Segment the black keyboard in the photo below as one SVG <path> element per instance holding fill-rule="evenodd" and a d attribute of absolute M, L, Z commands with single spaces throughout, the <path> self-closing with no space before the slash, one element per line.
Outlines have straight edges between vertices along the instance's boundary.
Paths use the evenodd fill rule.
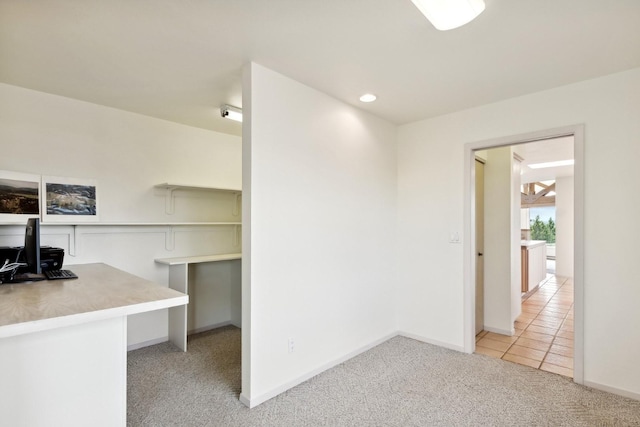
<path fill-rule="evenodd" d="M 69 270 L 48 270 L 43 272 L 47 279 L 48 280 L 71 279 L 77 279 L 78 277 L 76 274 Z"/>

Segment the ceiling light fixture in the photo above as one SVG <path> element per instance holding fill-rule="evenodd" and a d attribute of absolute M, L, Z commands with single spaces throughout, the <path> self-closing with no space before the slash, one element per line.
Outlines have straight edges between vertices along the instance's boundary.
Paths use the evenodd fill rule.
<path fill-rule="evenodd" d="M 570 166 L 574 165 L 575 161 L 574 159 L 568 159 L 570 160 L 565 160 L 549 162 L 533 164 L 529 164 L 528 167 L 532 169 L 538 169 L 555 167 L 566 166 Z"/>
<path fill-rule="evenodd" d="M 242 109 L 229 105 L 225 104 L 220 107 L 220 112 L 222 117 L 230 119 L 235 121 L 242 122 L 243 118 L 242 113 Z"/>
<path fill-rule="evenodd" d="M 485 8 L 485 4 L 483 0 L 411 0 L 414 4 L 437 29 L 443 31 L 456 28 L 468 23 L 478 16 Z"/>
<path fill-rule="evenodd" d="M 375 101 L 377 99 L 376 95 L 368 93 L 363 95 L 359 98 L 361 102 L 363 102 L 367 103 Z"/>

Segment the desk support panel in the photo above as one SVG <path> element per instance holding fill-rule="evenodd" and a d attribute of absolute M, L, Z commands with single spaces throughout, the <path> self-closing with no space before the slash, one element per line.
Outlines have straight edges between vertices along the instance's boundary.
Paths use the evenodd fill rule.
<path fill-rule="evenodd" d="M 126 426 L 126 316 L 108 319 L 0 339 L 0 402 L 1 424 L 5 426 L 44 427 L 54 425 L 63 426 Z"/>
<path fill-rule="evenodd" d="M 176 306 L 169 308 L 169 323 L 168 327 L 169 341 L 171 342 L 183 351 L 187 352 L 187 305 Z M 169 287 L 185 294 L 188 294 L 188 264 L 176 264 L 169 266 Z"/>

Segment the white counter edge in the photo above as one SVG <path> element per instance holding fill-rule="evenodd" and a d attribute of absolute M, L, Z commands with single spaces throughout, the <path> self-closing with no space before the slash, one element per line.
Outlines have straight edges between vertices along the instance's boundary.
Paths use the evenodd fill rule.
<path fill-rule="evenodd" d="M 187 304 L 189 299 L 187 294 L 182 296 L 141 303 L 128 305 L 70 315 L 32 321 L 0 326 L 0 338 L 4 338 L 70 326 L 119 317 L 178 306 Z"/>
<path fill-rule="evenodd" d="M 547 242 L 543 240 L 521 240 L 521 247 L 526 248 L 532 248 L 540 246 L 548 244 L 547 243 Z"/>
<path fill-rule="evenodd" d="M 155 259 L 155 262 L 160 264 L 169 265 L 190 264 L 233 260 L 242 259 L 242 253 L 233 253 L 231 254 L 208 255 L 202 256 L 181 257 L 169 258 L 161 258 Z"/>

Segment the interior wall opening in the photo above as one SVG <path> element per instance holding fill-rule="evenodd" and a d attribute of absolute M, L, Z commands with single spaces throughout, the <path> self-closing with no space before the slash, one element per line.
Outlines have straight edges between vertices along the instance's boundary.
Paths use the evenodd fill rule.
<path fill-rule="evenodd" d="M 567 254 L 572 253 L 573 241 L 565 229 L 573 227 L 572 219 L 566 213 L 560 217 L 560 262 L 564 275 L 555 273 L 556 253 L 556 205 L 563 212 L 573 212 L 573 165 L 555 166 L 560 162 L 573 161 L 573 136 L 563 137 L 485 150 L 476 153 L 476 222 L 476 245 L 478 252 L 476 263 L 476 352 L 573 378 L 573 258 Z M 502 239 L 492 237 L 484 250 L 484 222 L 491 236 L 502 235 Z M 516 248 L 511 241 L 511 234 L 520 244 Z M 485 193 L 491 201 L 484 206 Z M 488 260 L 488 268 L 484 268 L 484 258 Z M 488 183 L 484 183 L 485 169 Z M 503 227 L 508 222 L 516 225 Z M 489 289 L 484 292 L 485 281 Z M 485 314 L 484 305 L 490 308 Z M 485 208 L 489 215 L 483 215 Z"/>
<path fill-rule="evenodd" d="M 466 148 L 465 217 L 466 222 L 465 285 L 467 293 L 465 351 L 477 351 L 515 362 L 573 377 L 576 382 L 581 383 L 583 362 L 582 347 L 582 193 L 583 138 L 581 125 L 468 144 Z M 556 273 L 547 273 L 546 256 L 547 243 L 531 239 L 531 230 L 524 227 L 525 221 L 538 224 L 545 221 L 526 218 L 519 204 L 527 202 L 527 207 L 555 204 L 556 200 L 561 200 L 561 209 L 551 223 L 553 227 L 559 220 L 563 228 L 556 231 L 561 241 L 561 252 L 555 254 Z M 523 291 L 524 269 L 530 266 L 524 263 L 528 251 L 542 251 L 545 263 L 535 265 L 536 269 L 544 268 L 544 276 L 539 280 L 533 279 L 531 290 Z M 534 169 L 537 164 L 573 158 L 575 164 L 558 169 L 553 167 Z M 527 185 L 532 183 L 544 189 L 537 194 L 526 194 Z M 545 184 L 554 173 L 557 178 L 554 185 Z M 478 180 L 484 180 L 484 188 L 478 185 Z M 478 204 L 478 196 L 483 199 L 484 204 Z M 479 215 L 482 219 L 480 225 L 476 220 Z"/>

